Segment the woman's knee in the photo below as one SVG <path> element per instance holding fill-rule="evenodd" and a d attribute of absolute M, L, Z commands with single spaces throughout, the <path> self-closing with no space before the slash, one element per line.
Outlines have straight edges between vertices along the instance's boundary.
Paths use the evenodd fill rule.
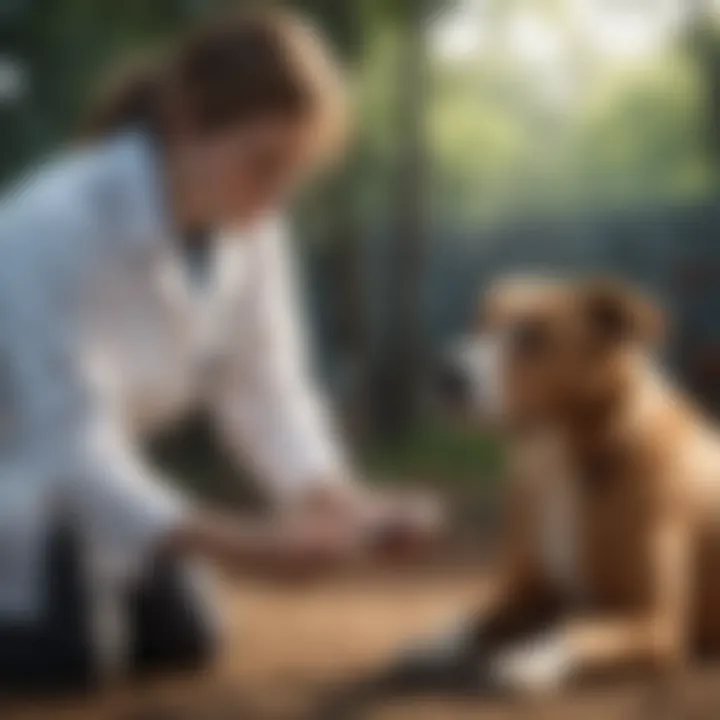
<path fill-rule="evenodd" d="M 141 669 L 150 668 L 196 669 L 209 665 L 218 654 L 220 639 L 216 613 L 211 605 L 203 578 L 199 578 L 192 567 L 186 563 L 173 558 L 159 558 L 155 563 L 133 602 L 135 644 L 135 665 Z"/>

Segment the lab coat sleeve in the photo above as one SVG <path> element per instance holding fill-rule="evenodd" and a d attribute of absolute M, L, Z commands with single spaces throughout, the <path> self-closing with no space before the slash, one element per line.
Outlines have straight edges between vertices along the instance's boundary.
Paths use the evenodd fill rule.
<path fill-rule="evenodd" d="M 153 559 L 156 550 L 174 529 L 182 525 L 188 513 L 188 503 L 181 493 L 144 462 L 112 417 L 104 415 L 93 417 L 91 413 L 80 425 L 84 427 L 78 438 L 76 460 L 79 467 L 74 481 L 77 498 L 74 503 L 81 525 L 99 552 L 97 556 L 101 563 L 111 563 L 130 577 L 140 577 L 143 569 Z"/>
<path fill-rule="evenodd" d="M 290 505 L 308 490 L 325 485 L 349 485 L 348 465 L 328 409 L 311 373 L 292 260 L 287 243 L 287 233 L 282 222 L 273 220 L 258 236 L 244 241 L 252 244 L 247 270 L 250 276 L 240 307 L 236 309 L 233 343 L 216 401 L 216 409 L 222 432 L 231 450 L 248 462 L 269 498 L 280 505 Z"/>
<path fill-rule="evenodd" d="M 50 480 L 48 484 L 62 513 L 72 519 L 98 563 L 134 575 L 150 557 L 155 546 L 171 529 L 182 521 L 186 511 L 184 500 L 167 486 L 140 458 L 130 438 L 126 435 L 112 399 L 111 377 L 83 356 L 80 346 L 52 308 L 42 303 L 40 308 L 22 310 L 26 322 L 15 334 L 16 386 L 20 410 L 22 440 L 33 476 Z"/>

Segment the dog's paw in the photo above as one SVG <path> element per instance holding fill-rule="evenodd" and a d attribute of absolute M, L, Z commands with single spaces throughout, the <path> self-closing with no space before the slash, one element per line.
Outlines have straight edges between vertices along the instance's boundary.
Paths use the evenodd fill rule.
<path fill-rule="evenodd" d="M 555 635 L 549 635 L 540 637 L 502 651 L 490 661 L 488 669 L 492 684 L 498 689 L 508 692 L 526 694 L 541 694 L 555 691 L 568 681 L 573 668 L 569 650 L 561 638 Z"/>

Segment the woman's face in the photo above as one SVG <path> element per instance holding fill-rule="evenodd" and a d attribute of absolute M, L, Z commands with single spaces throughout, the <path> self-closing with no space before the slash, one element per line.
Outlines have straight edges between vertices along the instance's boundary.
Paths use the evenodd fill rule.
<path fill-rule="evenodd" d="M 208 137 L 183 142 L 176 155 L 173 169 L 176 185 L 181 187 L 178 212 L 192 222 L 200 224 L 244 224 L 282 206 L 297 184 L 308 164 L 308 129 L 303 122 L 281 119 L 266 119 Z"/>

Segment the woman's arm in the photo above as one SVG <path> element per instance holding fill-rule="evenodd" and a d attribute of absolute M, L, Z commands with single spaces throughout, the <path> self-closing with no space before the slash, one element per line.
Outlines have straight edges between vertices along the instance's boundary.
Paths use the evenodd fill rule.
<path fill-rule="evenodd" d="M 248 517 L 228 512 L 201 509 L 200 505 L 184 497 L 142 460 L 113 422 L 96 417 L 92 420 L 91 433 L 84 439 L 70 484 L 72 502 L 83 531 L 100 558 L 107 556 L 121 563 L 125 573 L 133 575 L 157 553 L 203 557 L 229 571 L 279 579 L 298 579 L 325 573 L 352 559 L 360 545 L 358 531 L 350 524 L 307 516 Z"/>
<path fill-rule="evenodd" d="M 276 221 L 257 237 L 247 241 L 255 244 L 249 249 L 249 292 L 242 297 L 242 307 L 237 308 L 237 333 L 216 389 L 213 403 L 222 433 L 231 451 L 250 463 L 274 505 L 297 515 L 315 516 L 321 522 L 353 524 L 365 527 L 365 546 L 377 555 L 401 557 L 427 543 L 438 532 L 441 518 L 437 504 L 430 498 L 409 495 L 392 497 L 370 491 L 355 481 L 330 413 L 311 371 L 305 339 L 304 327 L 287 238 L 280 223 Z"/>
<path fill-rule="evenodd" d="M 352 527 L 308 522 L 252 519 L 201 511 L 144 461 L 125 429 L 113 401 L 114 394 L 108 378 L 91 366 L 82 351 L 84 347 L 74 339 L 52 305 L 38 291 L 32 303 L 26 303 L 17 311 L 22 324 L 13 335 L 13 344 L 8 348 L 13 396 L 17 398 L 16 416 L 34 473 L 47 479 L 50 496 L 61 512 L 73 521 L 89 552 L 88 559 L 99 572 L 111 572 L 114 577 L 134 579 L 157 552 L 199 555 L 237 571 L 266 575 L 292 577 L 329 570 L 354 553 Z"/>
<path fill-rule="evenodd" d="M 260 577 L 279 580 L 309 579 L 338 569 L 359 556 L 360 543 L 355 541 L 359 534 L 346 524 L 296 519 L 292 520 L 286 517 L 281 520 L 233 516 L 212 511 L 194 513 L 169 532 L 160 544 L 159 551 L 204 557 L 231 572 L 245 573 Z"/>
<path fill-rule="evenodd" d="M 252 467 L 264 491 L 277 507 L 295 506 L 317 496 L 350 498 L 357 491 L 350 479 L 351 472 L 331 417 L 311 370 L 299 295 L 295 286 L 295 273 L 285 230 L 279 220 L 270 221 L 254 238 L 227 241 L 247 243 L 248 284 L 235 307 L 233 333 L 226 358 L 211 400 L 222 436 L 231 452 Z"/>

